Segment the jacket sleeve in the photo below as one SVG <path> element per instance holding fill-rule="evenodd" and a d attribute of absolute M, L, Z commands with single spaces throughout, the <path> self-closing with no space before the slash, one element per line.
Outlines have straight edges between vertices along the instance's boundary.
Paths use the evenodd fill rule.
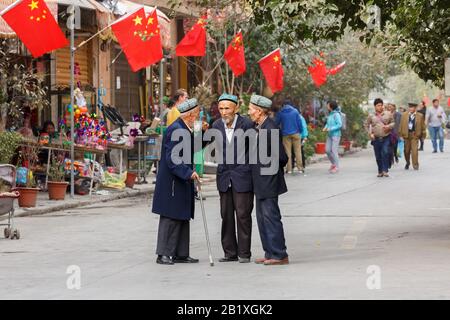
<path fill-rule="evenodd" d="M 287 164 L 289 160 L 282 142 L 282 136 L 280 132 L 279 137 L 279 144 L 278 142 L 279 148 L 279 164 L 281 168 L 284 168 Z"/>
<path fill-rule="evenodd" d="M 424 119 L 422 122 L 422 134 L 421 138 L 424 139 L 426 138 L 427 134 L 426 126 L 425 121 Z"/>
<path fill-rule="evenodd" d="M 303 131 L 303 127 L 302 122 L 300 116 L 300 115 L 297 111 L 296 116 L 296 121 L 299 132 L 302 133 Z"/>
<path fill-rule="evenodd" d="M 280 112 L 282 111 L 278 111 L 275 116 L 274 119 L 275 122 L 278 127 L 281 127 L 281 119 Z"/>
<path fill-rule="evenodd" d="M 369 115 L 364 123 L 364 127 L 367 132 L 367 133 L 371 134 L 372 133 L 371 130 L 371 119 L 370 115 Z"/>
<path fill-rule="evenodd" d="M 189 181 L 194 171 L 190 166 L 184 163 L 179 164 L 175 164 L 172 159 L 172 149 L 179 143 L 183 143 L 180 141 L 171 141 L 172 132 L 167 134 L 167 138 L 163 146 L 165 159 L 169 169 L 172 174 L 184 180 Z"/>
<path fill-rule="evenodd" d="M 388 125 L 391 130 L 393 130 L 393 129 L 395 126 L 395 120 L 393 115 L 389 117 L 389 121 Z"/>
<path fill-rule="evenodd" d="M 301 135 L 303 139 L 308 137 L 308 135 L 309 135 L 307 126 L 306 121 L 304 118 L 304 117 L 301 116 L 302 126 L 302 131 Z"/>

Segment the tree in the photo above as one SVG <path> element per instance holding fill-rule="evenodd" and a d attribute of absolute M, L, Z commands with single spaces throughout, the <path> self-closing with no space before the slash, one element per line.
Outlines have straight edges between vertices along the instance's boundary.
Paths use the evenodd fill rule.
<path fill-rule="evenodd" d="M 361 32 L 360 40 L 367 42 L 376 41 L 382 43 L 385 50 L 393 58 L 399 58 L 425 81 L 431 80 L 436 86 L 443 88 L 444 82 L 444 61 L 448 56 L 450 48 L 450 12 L 447 0 L 373 0 L 369 1 L 361 0 L 307 0 L 297 1 L 275 0 L 249 0 L 249 4 L 253 11 L 255 24 L 263 26 L 264 31 L 275 35 L 278 42 L 290 44 L 310 40 L 314 43 L 324 39 L 336 40 L 344 35 L 346 28 Z M 380 9 L 380 29 L 374 28 L 368 28 L 368 7 L 376 4 Z"/>
<path fill-rule="evenodd" d="M 35 73 L 28 69 L 22 64 L 15 62 L 16 57 L 9 52 L 10 46 L 7 40 L 0 42 L 0 132 L 5 131 L 8 119 L 19 119 L 22 115 L 22 108 L 26 106 L 32 110 L 36 108 L 42 108 L 49 105 L 47 98 L 47 89 L 43 84 L 43 80 Z"/>

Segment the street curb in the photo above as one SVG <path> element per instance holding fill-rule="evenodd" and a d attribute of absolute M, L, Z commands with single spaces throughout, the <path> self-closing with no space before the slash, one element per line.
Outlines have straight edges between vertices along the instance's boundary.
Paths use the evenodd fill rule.
<path fill-rule="evenodd" d="M 105 202 L 107 202 L 130 197 L 136 197 L 147 194 L 152 194 L 155 188 L 148 188 L 150 189 L 136 190 L 132 190 L 119 193 L 108 196 L 98 199 L 89 199 L 71 203 L 65 203 L 58 205 L 53 206 L 39 209 L 28 209 L 22 208 L 25 212 L 20 213 L 15 215 L 15 217 L 24 217 L 37 215 L 41 215 L 58 211 L 77 208 Z"/>
<path fill-rule="evenodd" d="M 39 215 L 43 215 L 49 213 L 82 207 L 83 207 L 95 204 L 107 202 L 126 198 L 130 198 L 153 194 L 154 190 L 154 185 L 138 190 L 140 189 L 135 189 L 123 191 L 110 195 L 99 198 L 89 198 L 89 197 L 85 200 L 80 200 L 75 202 L 69 203 L 65 203 L 57 204 L 50 206 L 42 208 L 21 208 L 19 209 L 25 211 L 14 215 L 16 217 L 25 217 Z M 206 184 L 213 182 L 216 179 L 208 178 L 203 179 L 203 183 Z M 0 221 L 7 219 L 7 215 L 5 215 L 0 217 Z"/>
<path fill-rule="evenodd" d="M 14 215 L 16 217 L 25 217 L 39 215 L 43 215 L 49 213 L 82 207 L 126 198 L 138 197 L 140 196 L 153 194 L 154 190 L 154 186 L 140 190 L 134 189 L 125 191 L 96 199 L 95 198 L 77 201 L 72 203 L 63 203 L 43 208 L 21 208 L 21 210 L 25 211 Z M 323 162 L 328 160 L 327 156 L 325 155 L 315 159 L 308 159 L 306 164 L 310 165 Z M 353 154 L 362 151 L 362 148 L 353 148 L 353 149 L 344 153 L 344 156 Z M 204 190 L 205 192 L 204 196 L 215 196 L 218 190 Z M 215 181 L 215 177 L 208 179 L 203 179 L 203 183 L 206 185 Z M 0 221 L 7 219 L 7 215 L 0 216 Z"/>
<path fill-rule="evenodd" d="M 320 157 L 313 159 L 310 158 L 306 160 L 307 165 L 309 165 L 319 163 L 326 161 L 328 161 L 328 157 L 325 155 L 320 156 Z M 347 151 L 342 155 L 339 156 L 345 156 L 354 154 L 359 152 L 363 150 L 363 148 L 359 147 L 357 148 L 353 148 L 349 151 Z"/>

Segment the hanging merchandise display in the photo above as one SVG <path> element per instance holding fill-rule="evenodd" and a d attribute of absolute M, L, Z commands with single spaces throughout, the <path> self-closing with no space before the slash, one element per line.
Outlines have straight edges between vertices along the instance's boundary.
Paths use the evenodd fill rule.
<path fill-rule="evenodd" d="M 75 144 L 102 150 L 106 150 L 108 140 L 110 140 L 110 134 L 107 129 L 105 121 L 102 118 L 98 117 L 96 113 L 89 113 L 83 93 L 78 87 L 74 92 L 76 104 L 73 107 L 74 114 Z M 70 119 L 70 114 L 72 106 L 68 105 L 66 112 L 66 118 L 59 123 L 66 128 L 67 119 Z"/>

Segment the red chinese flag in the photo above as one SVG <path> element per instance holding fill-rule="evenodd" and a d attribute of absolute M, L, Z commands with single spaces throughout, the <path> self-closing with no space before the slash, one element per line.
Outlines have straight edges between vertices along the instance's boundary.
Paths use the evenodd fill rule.
<path fill-rule="evenodd" d="M 334 67 L 330 69 L 327 69 L 327 74 L 332 75 L 334 75 L 341 71 L 344 66 L 345 66 L 346 62 L 345 61 L 341 63 Z"/>
<path fill-rule="evenodd" d="M 226 51 L 224 55 L 224 58 L 227 62 L 232 70 L 233 74 L 237 77 L 244 73 L 246 71 L 245 54 L 244 50 L 242 32 L 239 32 L 233 39 Z"/>
<path fill-rule="evenodd" d="M 159 25 L 158 20 L 156 8 L 152 12 L 147 19 L 147 41 L 149 46 L 148 51 L 149 56 L 148 65 L 154 64 L 160 61 L 163 57 L 163 52 Z"/>
<path fill-rule="evenodd" d="M 205 56 L 206 52 L 206 34 L 205 23 L 206 17 L 201 17 L 198 21 L 185 36 L 177 46 L 176 49 L 176 56 Z"/>
<path fill-rule="evenodd" d="M 273 93 L 275 93 L 282 90 L 284 85 L 283 82 L 284 72 L 281 61 L 281 56 L 280 49 L 278 48 L 263 58 L 258 62 L 267 82 L 268 85 Z"/>
<path fill-rule="evenodd" d="M 136 11 L 125 16 L 114 23 L 111 27 L 128 61 L 133 72 L 137 71 L 161 60 L 163 56 L 158 22 L 156 13 L 156 9 L 147 19 L 144 7 Z"/>
<path fill-rule="evenodd" d="M 322 60 L 318 59 L 314 59 L 313 62 L 313 66 L 309 66 L 308 68 L 308 72 L 310 73 L 313 80 L 313 81 L 317 87 L 319 87 L 325 83 L 326 83 L 327 79 L 327 70 L 325 64 Z"/>
<path fill-rule="evenodd" d="M 46 53 L 65 46 L 69 43 L 46 4 L 43 0 L 19 0 L 0 13 L 2 17 L 16 34 L 35 58 L 36 58 Z"/>

